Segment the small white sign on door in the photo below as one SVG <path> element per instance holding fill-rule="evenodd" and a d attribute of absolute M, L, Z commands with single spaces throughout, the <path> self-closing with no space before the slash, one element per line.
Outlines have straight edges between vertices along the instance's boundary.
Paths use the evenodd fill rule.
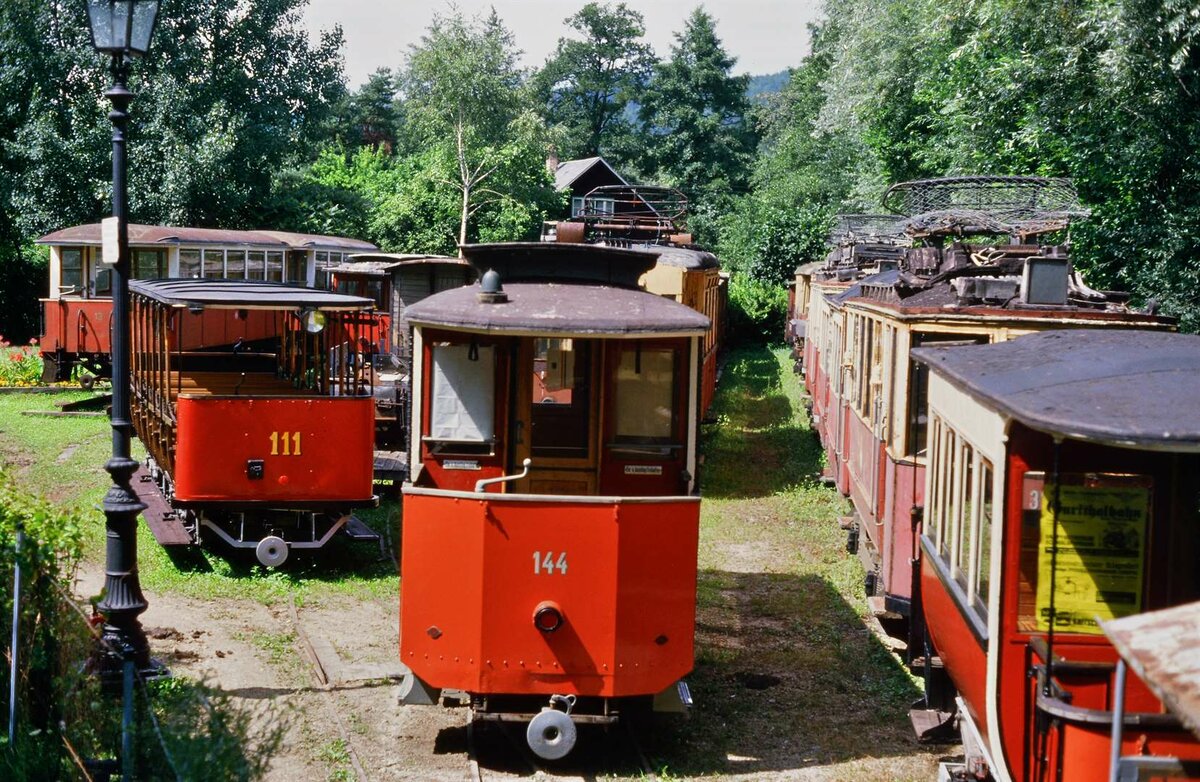
<path fill-rule="evenodd" d="M 109 265 L 115 265 L 119 259 L 118 236 L 118 217 L 112 216 L 103 219 L 101 223 L 102 233 L 102 263 Z"/>

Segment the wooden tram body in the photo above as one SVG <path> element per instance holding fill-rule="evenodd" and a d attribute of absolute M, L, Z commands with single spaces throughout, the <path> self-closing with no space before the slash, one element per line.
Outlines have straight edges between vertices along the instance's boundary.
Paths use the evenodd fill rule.
<path fill-rule="evenodd" d="M 351 509 L 376 504 L 372 489 L 374 422 L 371 357 L 377 323 L 367 299 L 273 283 L 224 280 L 175 279 L 131 282 L 131 406 L 135 430 L 150 454 L 148 474 L 170 507 L 155 523 L 183 530 L 183 542 L 199 543 L 202 530 L 209 530 L 234 548 L 254 548 L 264 565 L 282 565 L 290 548 L 317 548 L 348 523 Z"/>
<path fill-rule="evenodd" d="M 475 719 L 529 720 L 529 745 L 542 757 L 559 757 L 574 743 L 575 722 L 613 722 L 636 702 L 680 705 L 687 691 L 677 684 L 692 668 L 699 508 L 696 455 L 701 392 L 701 352 L 709 321 L 693 309 L 636 288 L 638 277 L 655 264 L 655 254 L 590 245 L 533 244 L 465 246 L 466 258 L 481 270 L 496 270 L 503 288 L 490 271 L 479 285 L 439 293 L 409 308 L 414 354 L 411 478 L 404 488 L 400 657 L 412 672 L 405 684 L 405 702 L 435 702 L 446 689 L 469 696 Z"/>
<path fill-rule="evenodd" d="M 1186 603 L 1200 598 L 1200 490 L 1195 479 L 1200 470 L 1200 338 L 1168 333 L 1087 329 L 1040 333 L 988 346 L 917 349 L 913 355 L 929 370 L 930 453 L 925 492 L 929 500 L 920 539 L 920 577 L 924 615 L 933 647 L 955 688 L 967 759 L 956 770 L 973 779 L 1060 782 L 1107 779 L 1119 680 L 1114 676 L 1118 655 L 1095 622 Z M 1190 773 L 1161 775 L 1197 777 L 1200 743 L 1141 681 L 1132 677 L 1122 691 L 1120 756 L 1160 755 L 1190 762 Z"/>
<path fill-rule="evenodd" d="M 812 402 L 813 419 L 827 455 L 827 479 L 852 500 L 855 512 L 850 541 L 867 568 L 867 592 L 878 615 L 903 619 L 920 618 L 917 574 L 927 458 L 926 371 L 911 359 L 910 351 L 921 346 L 998 343 L 1032 332 L 1073 328 L 1116 329 L 1172 329 L 1173 320 L 1129 310 L 1122 294 L 1089 290 L 1071 269 L 1063 248 L 1031 244 L 1024 233 L 1018 243 L 990 240 L 984 230 L 974 244 L 965 242 L 961 225 L 942 232 L 913 232 L 926 246 L 899 249 L 893 244 L 838 249 L 811 275 L 802 366 Z M 921 629 L 918 621 L 905 632 L 911 657 L 921 656 Z M 1050 279 L 1052 296 L 1038 286 Z"/>
<path fill-rule="evenodd" d="M 371 243 L 346 238 L 272 231 L 245 231 L 138 225 L 128 225 L 133 279 L 188 278 L 219 278 L 259 280 L 327 288 L 328 267 L 341 262 L 348 253 L 375 250 Z M 42 237 L 36 241 L 50 249 L 48 296 L 41 300 L 43 327 L 40 341 L 46 382 L 67 381 L 77 367 L 95 376 L 109 376 L 111 344 L 111 269 L 101 262 L 101 225 L 90 224 L 65 228 Z M 187 337 L 195 341 L 187 349 L 223 344 L 221 329 L 214 324 Z M 244 324 L 234 328 L 244 334 Z"/>

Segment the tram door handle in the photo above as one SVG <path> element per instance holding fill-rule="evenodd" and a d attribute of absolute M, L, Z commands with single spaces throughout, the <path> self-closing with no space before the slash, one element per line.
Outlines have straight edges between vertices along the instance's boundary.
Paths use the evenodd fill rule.
<path fill-rule="evenodd" d="M 514 442 L 519 445 L 524 444 L 524 431 L 525 423 L 522 419 L 515 422 Z"/>

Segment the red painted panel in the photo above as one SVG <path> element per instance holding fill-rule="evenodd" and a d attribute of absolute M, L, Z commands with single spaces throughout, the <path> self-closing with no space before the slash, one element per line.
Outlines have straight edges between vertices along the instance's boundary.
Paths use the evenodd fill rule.
<path fill-rule="evenodd" d="M 401 660 L 429 684 L 477 693 L 585 694 L 612 697 L 660 692 L 692 668 L 699 502 L 675 499 L 633 503 L 582 503 L 559 498 L 492 500 L 405 493 L 402 548 Z M 534 610 L 547 600 L 560 607 L 565 624 L 553 633 L 540 632 L 533 624 Z"/>
<path fill-rule="evenodd" d="M 986 656 L 984 648 L 975 637 L 954 600 L 943 585 L 934 567 L 922 553 L 920 571 L 922 604 L 929 636 L 952 681 L 974 716 L 986 741 L 987 719 Z"/>
<path fill-rule="evenodd" d="M 332 501 L 361 502 L 372 498 L 374 423 L 374 407 L 372 398 L 242 398 L 181 396 L 177 401 L 176 498 L 181 501 L 266 501 L 277 502 Z M 264 478 L 252 479 L 247 476 L 247 460 L 264 460 Z M 299 438 L 300 455 L 295 455 L 296 434 Z"/>
<path fill-rule="evenodd" d="M 45 331 L 40 340 L 44 354 L 60 348 L 68 353 L 108 353 L 111 349 L 111 318 L 112 302 L 108 299 L 64 299 L 42 299 Z"/>

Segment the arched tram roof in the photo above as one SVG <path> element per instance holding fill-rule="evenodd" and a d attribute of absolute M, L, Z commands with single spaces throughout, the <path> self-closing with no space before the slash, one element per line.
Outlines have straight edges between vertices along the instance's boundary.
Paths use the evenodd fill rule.
<path fill-rule="evenodd" d="M 356 311 L 370 309 L 375 305 L 372 299 L 330 291 L 265 281 L 244 281 L 216 278 L 170 278 L 172 279 L 134 280 L 129 283 L 130 290 L 172 307 L 289 310 L 311 309 Z"/>
<path fill-rule="evenodd" d="M 474 332 L 530 335 L 637 337 L 702 335 L 710 326 L 709 318 L 682 304 L 638 289 L 637 280 L 659 260 L 660 251 L 570 243 L 518 242 L 468 245 L 462 246 L 463 255 L 482 277 L 489 269 L 498 273 L 504 294 L 489 301 L 479 284 L 440 292 L 409 306 L 404 313 L 410 324 Z"/>
<path fill-rule="evenodd" d="M 1122 447 L 1168 451 L 1200 452 L 1200 336 L 1148 331 L 1068 329 L 1043 332 L 992 345 L 913 349 L 912 356 L 946 378 L 952 384 L 1006 416 L 1046 434 Z"/>
<path fill-rule="evenodd" d="M 541 283 L 503 283 L 507 301 L 491 303 L 480 302 L 481 287 L 477 284 L 438 293 L 412 305 L 405 312 L 411 324 L 477 332 L 531 335 L 547 334 L 612 336 L 616 337 L 701 336 L 709 326 L 709 318 L 677 302 L 638 290 L 589 284 Z"/>

